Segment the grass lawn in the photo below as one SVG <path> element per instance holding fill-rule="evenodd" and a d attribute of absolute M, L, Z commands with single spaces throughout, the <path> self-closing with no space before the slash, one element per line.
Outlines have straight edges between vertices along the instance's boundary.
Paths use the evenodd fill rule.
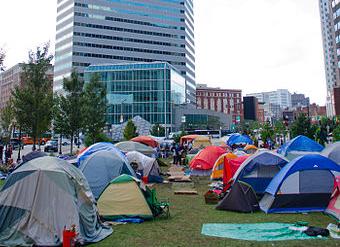
<path fill-rule="evenodd" d="M 278 222 L 293 223 L 297 221 L 307 221 L 312 225 L 322 227 L 326 227 L 328 223 L 334 222 L 331 218 L 321 213 L 303 214 L 277 214 L 267 215 L 263 213 L 247 214 L 215 210 L 213 205 L 205 205 L 203 194 L 207 191 L 208 180 L 199 180 L 194 183 L 199 195 L 194 196 L 184 195 L 174 195 L 171 184 L 156 185 L 157 192 L 159 198 L 169 198 L 171 205 L 171 219 L 159 219 L 139 224 L 132 224 L 113 226 L 114 231 L 112 235 L 99 243 L 90 246 L 105 246 L 109 247 L 114 246 L 141 246 L 145 247 L 152 246 L 241 246 L 339 246 L 340 242 L 331 239 L 327 240 L 282 241 L 278 242 L 255 242 L 209 237 L 201 235 L 202 224 L 207 223 L 247 223 L 270 222 Z M 0 181 L 0 188 L 4 182 Z"/>

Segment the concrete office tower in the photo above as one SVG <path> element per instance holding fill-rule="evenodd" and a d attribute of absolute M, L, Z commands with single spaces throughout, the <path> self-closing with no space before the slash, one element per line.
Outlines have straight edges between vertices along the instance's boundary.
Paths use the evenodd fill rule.
<path fill-rule="evenodd" d="M 320 13 L 321 23 L 322 36 L 324 55 L 325 74 L 326 78 L 327 92 L 326 106 L 327 112 L 327 116 L 335 116 L 335 110 L 334 87 L 340 86 L 339 71 L 339 65 L 340 67 L 338 56 L 340 56 L 340 50 L 335 47 L 340 44 L 340 39 L 339 35 L 340 29 L 339 19 L 340 14 L 338 10 L 340 6 L 339 1 L 329 0 L 319 0 Z"/>
<path fill-rule="evenodd" d="M 195 60 L 193 0 L 58 0 L 57 9 L 56 44 L 54 91 L 61 91 L 63 77 L 69 77 L 73 67 L 81 73 L 91 64 L 126 63 L 163 61 L 172 65 L 186 78 L 186 102 L 195 102 Z"/>

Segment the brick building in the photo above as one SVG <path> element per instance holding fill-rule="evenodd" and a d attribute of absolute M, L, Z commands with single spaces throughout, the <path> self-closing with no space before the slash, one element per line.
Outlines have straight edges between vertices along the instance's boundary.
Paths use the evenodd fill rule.
<path fill-rule="evenodd" d="M 242 114 L 242 90 L 232 89 L 225 89 L 208 87 L 206 84 L 198 84 L 196 88 L 196 98 L 197 108 L 202 109 L 206 109 L 218 112 L 222 112 L 228 115 L 232 115 L 232 122 L 235 124 L 241 120 Z"/>

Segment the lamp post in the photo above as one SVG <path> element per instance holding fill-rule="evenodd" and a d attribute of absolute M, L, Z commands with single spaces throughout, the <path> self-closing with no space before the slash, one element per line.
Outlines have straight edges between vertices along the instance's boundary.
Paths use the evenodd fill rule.
<path fill-rule="evenodd" d="M 123 111 L 123 103 L 128 99 L 125 99 L 121 101 L 121 110 L 120 123 L 122 124 L 124 122 Z"/>

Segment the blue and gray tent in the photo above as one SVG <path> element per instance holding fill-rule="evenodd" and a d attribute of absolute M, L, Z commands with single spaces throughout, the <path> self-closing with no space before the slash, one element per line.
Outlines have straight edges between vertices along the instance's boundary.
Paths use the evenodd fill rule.
<path fill-rule="evenodd" d="M 252 186 L 257 195 L 263 195 L 264 192 L 268 185 L 276 174 L 288 163 L 288 160 L 282 156 L 276 153 L 272 152 L 268 150 L 258 150 L 256 153 L 246 159 L 238 169 L 233 178 L 234 181 L 242 181 Z"/>
<path fill-rule="evenodd" d="M 313 154 L 320 153 L 324 148 L 323 146 L 311 139 L 305 136 L 301 135 L 300 135 L 282 145 L 277 151 L 280 154 L 286 157 L 290 160 L 292 160 L 297 157 L 307 154 Z"/>
<path fill-rule="evenodd" d="M 107 237 L 112 233 L 112 229 L 102 225 L 98 219 L 98 212 L 93 195 L 85 178 L 82 173 L 78 169 L 64 161 L 54 157 L 41 157 L 29 161 L 17 169 L 9 176 L 0 192 L 0 245 L 11 246 L 60 246 L 63 240 L 62 232 L 65 226 L 69 228 L 73 225 L 76 225 L 76 230 L 79 234 L 79 239 L 85 243 L 92 243 L 97 242 Z"/>
<path fill-rule="evenodd" d="M 82 171 L 88 182 L 92 192 L 95 198 L 98 199 L 101 194 L 112 180 L 117 177 L 123 174 L 132 175 L 130 176 L 136 177 L 135 173 L 131 167 L 129 162 L 125 156 L 123 156 L 119 150 L 112 149 L 108 151 L 107 150 L 103 150 L 95 152 L 88 157 L 86 159 L 79 168 Z"/>
<path fill-rule="evenodd" d="M 310 154 L 308 155 L 300 156 L 287 164 L 272 180 L 266 189 L 265 194 L 260 203 L 260 208 L 267 213 L 286 213 L 303 212 L 324 211 L 327 207 L 333 191 L 335 178 L 340 172 L 340 166 L 331 160 L 318 154 Z"/>
<path fill-rule="evenodd" d="M 234 134 L 227 140 L 227 145 L 231 147 L 231 146 L 236 145 L 242 145 L 253 144 L 253 142 L 251 138 L 248 135 Z"/>

